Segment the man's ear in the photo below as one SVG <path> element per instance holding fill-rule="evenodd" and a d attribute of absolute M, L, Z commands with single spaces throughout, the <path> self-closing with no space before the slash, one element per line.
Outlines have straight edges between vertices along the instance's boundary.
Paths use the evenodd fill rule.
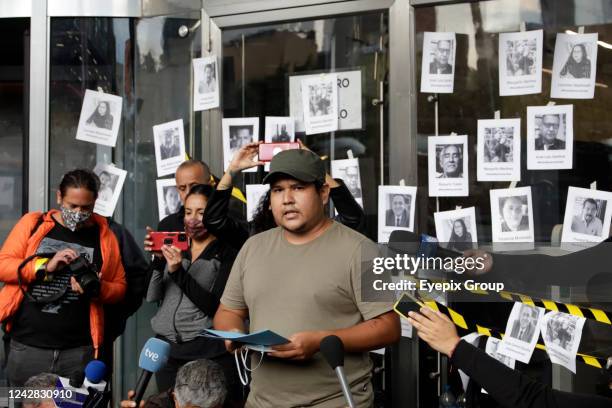
<path fill-rule="evenodd" d="M 56 200 L 58 205 L 62 204 L 61 203 L 61 193 L 59 189 L 56 192 Z"/>
<path fill-rule="evenodd" d="M 323 205 L 327 205 L 329 201 L 330 189 L 329 185 L 326 183 L 325 182 L 321 188 L 320 193 L 319 193 L 321 197 Z"/>

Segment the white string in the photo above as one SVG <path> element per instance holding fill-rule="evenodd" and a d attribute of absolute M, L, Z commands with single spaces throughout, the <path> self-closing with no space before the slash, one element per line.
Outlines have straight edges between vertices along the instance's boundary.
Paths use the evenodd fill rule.
<path fill-rule="evenodd" d="M 260 367 L 263 361 L 264 351 L 256 351 L 261 353 L 260 359 L 258 363 L 254 368 L 250 369 L 247 364 L 249 350 L 250 349 L 244 346 L 239 349 L 234 351 L 234 355 L 237 369 L 240 381 L 245 386 L 249 384 L 248 372 L 253 372 Z M 245 368 L 243 373 L 242 367 Z M 240 353 L 240 361 L 238 356 Z M 241 366 L 240 362 L 242 362 L 242 366 Z"/>

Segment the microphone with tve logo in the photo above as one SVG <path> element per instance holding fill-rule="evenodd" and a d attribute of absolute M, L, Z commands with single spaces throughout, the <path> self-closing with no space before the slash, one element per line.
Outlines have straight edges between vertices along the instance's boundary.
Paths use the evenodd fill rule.
<path fill-rule="evenodd" d="M 344 361 L 344 346 L 341 339 L 333 334 L 322 339 L 320 346 L 320 350 L 327 362 L 336 373 L 349 408 L 355 408 L 355 404 L 343 369 Z"/>
<path fill-rule="evenodd" d="M 170 351 L 170 344 L 157 338 L 150 338 L 145 344 L 141 352 L 139 360 L 139 366 L 142 370 L 136 387 L 134 401 L 136 402 L 136 406 L 138 407 L 153 373 L 158 371 L 166 365 Z"/>

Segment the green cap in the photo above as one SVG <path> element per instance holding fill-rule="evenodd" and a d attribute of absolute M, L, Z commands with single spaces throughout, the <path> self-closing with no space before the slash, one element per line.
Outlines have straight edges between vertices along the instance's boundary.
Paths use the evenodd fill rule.
<path fill-rule="evenodd" d="M 323 162 L 317 155 L 310 151 L 303 149 L 291 149 L 280 152 L 274 156 L 270 164 L 270 172 L 263 178 L 263 183 L 267 184 L 278 175 L 287 175 L 300 181 L 309 183 L 318 181 L 322 183 L 325 181 L 325 170 Z"/>

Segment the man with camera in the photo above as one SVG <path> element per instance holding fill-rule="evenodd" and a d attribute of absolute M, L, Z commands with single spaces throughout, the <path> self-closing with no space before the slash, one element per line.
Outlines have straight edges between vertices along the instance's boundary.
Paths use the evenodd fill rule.
<path fill-rule="evenodd" d="M 5 284 L 0 293 L 0 318 L 10 339 L 7 361 L 7 374 L 10 386 L 22 386 L 29 377 L 43 371 L 68 377 L 78 371 L 82 372 L 86 364 L 98 355 L 104 336 L 104 317 L 103 304 L 119 302 L 125 294 L 126 284 L 118 243 L 105 218 L 92 213 L 100 184 L 97 176 L 89 170 L 73 170 L 63 176 L 57 194 L 57 200 L 60 210 L 52 210 L 46 213 L 29 213 L 23 216 L 11 232 L 0 251 L 0 281 Z"/>

